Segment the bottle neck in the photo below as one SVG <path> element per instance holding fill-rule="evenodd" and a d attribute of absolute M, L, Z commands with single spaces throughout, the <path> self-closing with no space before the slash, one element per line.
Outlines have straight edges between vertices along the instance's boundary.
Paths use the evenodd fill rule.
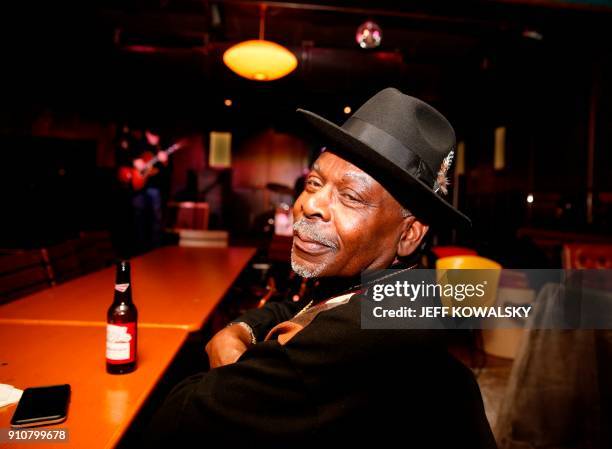
<path fill-rule="evenodd" d="M 128 284 L 131 282 L 131 278 L 130 274 L 129 269 L 124 271 L 118 269 L 116 273 L 116 277 L 115 282 L 116 285 L 124 284 Z"/>
<path fill-rule="evenodd" d="M 123 302 L 128 303 L 132 303 L 132 291 L 130 271 L 130 267 L 129 263 L 125 262 L 121 262 L 117 267 L 115 285 L 114 298 L 114 302 L 117 303 Z"/>
<path fill-rule="evenodd" d="M 126 290 L 122 292 L 117 289 L 119 288 L 123 288 L 121 284 L 117 285 L 116 284 L 114 295 L 114 303 L 126 303 L 131 304 L 132 302 L 131 286 L 128 286 Z"/>

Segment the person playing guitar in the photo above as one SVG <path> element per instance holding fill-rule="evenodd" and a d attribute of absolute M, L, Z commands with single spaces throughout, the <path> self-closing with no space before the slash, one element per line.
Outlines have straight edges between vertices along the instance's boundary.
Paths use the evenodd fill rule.
<path fill-rule="evenodd" d="M 119 189 L 125 193 L 126 208 L 123 220 L 125 252 L 130 255 L 139 254 L 161 245 L 162 235 L 162 209 L 164 201 L 162 192 L 167 190 L 168 179 L 167 172 L 164 168 L 168 163 L 168 156 L 182 147 L 180 143 L 175 144 L 165 150 L 161 150 L 160 135 L 150 130 L 131 129 L 125 126 L 120 130 L 117 146 L 118 178 L 121 185 L 128 188 Z"/>
<path fill-rule="evenodd" d="M 168 156 L 181 148 L 181 143 L 176 143 L 165 150 L 160 150 L 160 136 L 146 129 L 144 134 L 146 146 L 150 148 L 140 152 L 140 155 L 131 161 L 133 166 L 121 165 L 118 171 L 118 177 L 121 182 L 126 185 L 130 185 L 135 191 L 142 190 L 145 186 L 150 177 L 154 176 L 159 173 L 159 165 L 166 166 L 168 162 Z M 122 140 L 120 145 L 124 149 L 128 149 L 130 143 L 126 140 Z M 140 147 L 139 143 L 138 138 L 134 145 Z M 158 150 L 155 155 L 151 149 Z M 136 137 L 141 132 L 137 131 Z"/>

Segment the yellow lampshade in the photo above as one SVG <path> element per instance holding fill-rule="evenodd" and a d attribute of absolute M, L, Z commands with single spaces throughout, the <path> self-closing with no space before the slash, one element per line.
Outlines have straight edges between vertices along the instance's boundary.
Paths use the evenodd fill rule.
<path fill-rule="evenodd" d="M 233 71 L 239 75 L 249 79 L 260 81 L 269 81 L 284 77 L 293 71 L 297 66 L 297 59 L 293 53 L 284 47 L 273 42 L 259 39 L 261 40 L 248 40 L 235 45 L 226 50 L 223 56 L 224 63 Z"/>
<path fill-rule="evenodd" d="M 476 296 L 467 299 L 463 302 L 462 306 L 491 306 L 496 302 L 499 279 L 501 274 L 502 266 L 496 262 L 492 260 L 478 256 L 470 255 L 460 255 L 440 258 L 436 262 L 436 274 L 438 282 L 442 285 L 453 284 L 467 284 L 475 285 L 483 282 L 487 285 L 484 296 L 480 297 Z M 444 306 L 451 307 L 456 307 L 457 303 L 452 296 L 447 296 L 443 294 L 440 299 Z M 449 269 L 452 275 L 449 280 L 448 271 Z"/>

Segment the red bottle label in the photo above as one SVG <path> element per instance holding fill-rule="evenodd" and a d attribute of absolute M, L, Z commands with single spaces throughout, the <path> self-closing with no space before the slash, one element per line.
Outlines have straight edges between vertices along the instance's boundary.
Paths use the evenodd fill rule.
<path fill-rule="evenodd" d="M 107 324 L 106 345 L 106 359 L 109 364 L 123 364 L 135 361 L 136 357 L 136 323 L 119 323 L 115 324 Z"/>

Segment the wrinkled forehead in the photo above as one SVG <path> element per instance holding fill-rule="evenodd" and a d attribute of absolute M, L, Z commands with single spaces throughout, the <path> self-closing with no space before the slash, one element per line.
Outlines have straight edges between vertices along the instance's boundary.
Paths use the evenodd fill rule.
<path fill-rule="evenodd" d="M 345 159 L 329 148 L 323 148 L 322 153 L 312 165 L 312 169 L 331 180 L 338 180 L 350 181 L 375 190 L 385 190 L 380 183 L 379 183 L 366 172 L 349 161 Z"/>

